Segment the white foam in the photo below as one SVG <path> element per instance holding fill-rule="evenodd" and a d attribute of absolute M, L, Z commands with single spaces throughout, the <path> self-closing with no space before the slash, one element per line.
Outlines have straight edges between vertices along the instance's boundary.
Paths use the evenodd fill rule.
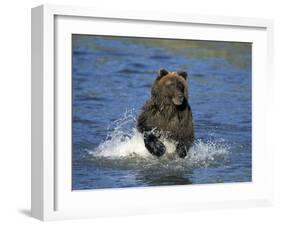
<path fill-rule="evenodd" d="M 111 138 L 101 143 L 93 153 L 95 156 L 100 157 L 105 157 L 112 158 L 136 156 L 144 157 L 148 157 L 150 154 L 146 149 L 144 145 L 143 136 L 135 129 L 132 130 L 132 134 L 131 136 L 127 136 L 122 133 L 119 134 L 115 133 L 116 134 L 110 136 Z"/>
<path fill-rule="evenodd" d="M 168 141 L 167 139 L 162 140 L 166 148 L 166 154 L 160 158 L 151 155 L 145 147 L 143 137 L 134 126 L 136 123 L 135 114 L 133 110 L 126 112 L 123 117 L 114 122 L 111 130 L 108 134 L 106 139 L 94 150 L 88 150 L 88 154 L 94 157 L 112 159 L 125 159 L 140 158 L 155 162 L 156 161 L 161 162 L 169 160 L 167 164 L 175 165 L 175 163 L 184 167 L 185 165 L 189 167 L 207 167 L 215 163 L 219 163 L 225 160 L 229 153 L 229 147 L 222 141 L 207 141 L 197 140 L 190 149 L 185 159 L 180 159 L 175 155 L 174 155 L 176 147 L 175 142 Z"/>
<path fill-rule="evenodd" d="M 204 142 L 201 140 L 197 140 L 194 144 L 189 151 L 187 158 L 189 162 L 191 162 L 193 166 L 200 167 L 207 167 L 212 164 L 216 163 L 220 164 L 226 160 L 229 154 L 229 146 L 222 141 L 210 141 Z"/>

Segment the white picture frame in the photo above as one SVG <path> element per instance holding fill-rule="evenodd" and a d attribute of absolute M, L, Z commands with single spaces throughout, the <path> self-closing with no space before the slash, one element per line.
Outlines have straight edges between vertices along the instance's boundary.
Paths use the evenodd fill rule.
<path fill-rule="evenodd" d="M 270 114 L 267 109 L 266 99 L 271 99 L 273 50 L 273 21 L 264 19 L 214 16 L 191 15 L 167 13 L 104 10 L 78 7 L 49 5 L 44 5 L 32 9 L 32 187 L 31 213 L 33 217 L 43 220 L 48 220 L 92 217 L 179 211 L 214 208 L 247 207 L 271 205 L 273 201 L 272 157 L 273 153 L 267 142 L 266 135 L 266 121 Z M 77 33 L 150 37 L 185 38 L 187 34 L 193 39 L 235 41 L 245 41 L 253 43 L 253 75 L 253 150 L 253 181 L 248 183 L 237 183 L 219 184 L 170 186 L 79 191 L 71 190 L 71 137 L 71 104 L 71 75 L 71 46 L 71 33 Z"/>

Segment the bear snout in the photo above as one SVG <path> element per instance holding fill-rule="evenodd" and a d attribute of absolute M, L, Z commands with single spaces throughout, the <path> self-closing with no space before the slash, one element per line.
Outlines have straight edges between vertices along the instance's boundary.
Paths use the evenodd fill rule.
<path fill-rule="evenodd" d="M 172 98 L 173 103 L 178 106 L 183 104 L 185 97 L 183 94 L 180 94 Z"/>

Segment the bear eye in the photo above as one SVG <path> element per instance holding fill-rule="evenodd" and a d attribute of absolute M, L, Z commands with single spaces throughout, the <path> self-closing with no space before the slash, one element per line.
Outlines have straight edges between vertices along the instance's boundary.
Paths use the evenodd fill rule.
<path fill-rule="evenodd" d="M 184 91 L 184 85 L 180 83 L 177 84 L 178 89 L 181 89 L 179 90 Z"/>

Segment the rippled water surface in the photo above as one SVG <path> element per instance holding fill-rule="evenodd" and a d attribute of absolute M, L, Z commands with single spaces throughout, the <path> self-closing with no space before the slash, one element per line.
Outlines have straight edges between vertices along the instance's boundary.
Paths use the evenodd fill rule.
<path fill-rule="evenodd" d="M 251 45 L 247 43 L 215 42 L 201 41 L 152 39 L 96 36 L 73 35 L 72 41 L 73 45 L 72 49 L 73 113 L 72 188 L 77 189 L 131 187 L 161 185 L 198 184 L 230 182 L 242 182 L 251 181 Z M 196 140 L 188 155 L 185 159 L 180 159 L 173 155 L 174 144 L 164 141 L 168 151 L 166 155 L 160 158 L 151 156 L 145 148 L 142 137 L 135 129 L 136 118 L 145 102 L 150 96 L 150 89 L 159 68 L 165 68 L 171 71 L 182 70 L 188 71 L 188 78 L 190 99 L 189 100 L 193 112 Z"/>

